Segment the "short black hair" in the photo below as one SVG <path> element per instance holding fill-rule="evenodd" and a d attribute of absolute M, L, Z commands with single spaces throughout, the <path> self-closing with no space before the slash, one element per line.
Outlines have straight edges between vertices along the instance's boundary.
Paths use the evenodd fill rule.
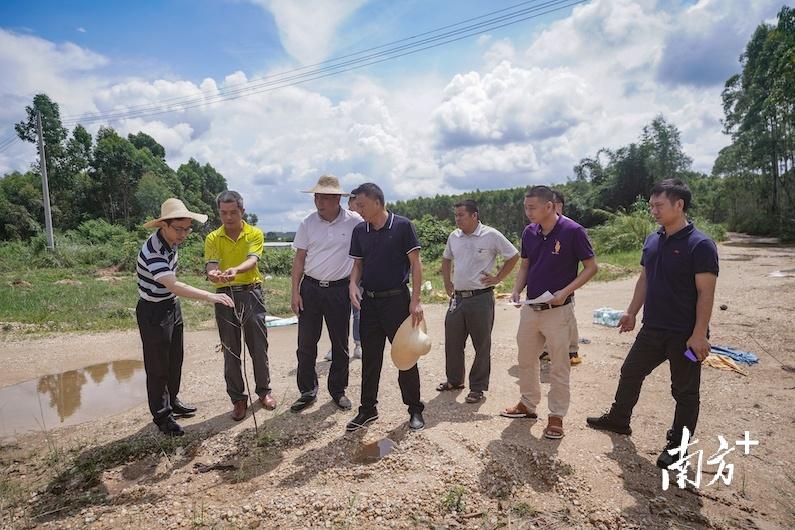
<path fill-rule="evenodd" d="M 384 194 L 381 188 L 377 185 L 373 183 L 364 183 L 359 186 L 352 191 L 352 195 L 356 196 L 363 195 L 371 199 L 375 199 L 379 201 L 381 205 L 385 205 L 385 201 Z"/>
<path fill-rule="evenodd" d="M 654 185 L 650 192 L 650 196 L 654 196 L 664 194 L 672 203 L 679 199 L 683 200 L 683 211 L 687 212 L 692 200 L 692 193 L 687 184 L 678 178 L 670 178 L 662 181 Z"/>
<path fill-rule="evenodd" d="M 475 200 L 469 199 L 464 199 L 454 204 L 454 208 L 464 207 L 469 214 L 479 214 L 478 206 Z"/>
<path fill-rule="evenodd" d="M 241 194 L 236 191 L 226 190 L 219 193 L 216 198 L 216 205 L 220 210 L 221 203 L 226 203 L 235 202 L 240 210 L 244 210 L 244 202 Z"/>
<path fill-rule="evenodd" d="M 552 190 L 553 195 L 554 199 L 553 198 L 553 203 L 559 203 L 563 206 L 565 207 L 565 197 L 561 191 L 557 190 Z"/>
<path fill-rule="evenodd" d="M 552 189 L 547 186 L 539 185 L 530 188 L 525 194 L 525 198 L 529 198 L 534 197 L 540 199 L 545 202 L 554 202 L 554 195 Z"/>

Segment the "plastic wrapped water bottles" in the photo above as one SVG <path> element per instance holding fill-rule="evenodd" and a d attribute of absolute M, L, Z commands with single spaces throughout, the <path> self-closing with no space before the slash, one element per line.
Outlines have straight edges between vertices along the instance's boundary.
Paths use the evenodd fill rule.
<path fill-rule="evenodd" d="M 593 310 L 593 323 L 610 327 L 617 327 L 620 319 L 623 314 L 623 311 L 605 307 Z"/>

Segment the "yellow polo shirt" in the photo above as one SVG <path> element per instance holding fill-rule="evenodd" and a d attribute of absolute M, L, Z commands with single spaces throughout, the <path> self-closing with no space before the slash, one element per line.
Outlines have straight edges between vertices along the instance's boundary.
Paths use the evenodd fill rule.
<path fill-rule="evenodd" d="M 264 245 L 264 235 L 260 229 L 250 225 L 243 221 L 243 227 L 236 241 L 228 236 L 223 225 L 206 236 L 205 241 L 205 263 L 217 263 L 221 271 L 240 265 L 250 256 L 254 256 L 260 261 Z M 257 265 L 253 269 L 236 275 L 235 279 L 224 285 L 243 285 L 262 282 L 262 278 Z"/>

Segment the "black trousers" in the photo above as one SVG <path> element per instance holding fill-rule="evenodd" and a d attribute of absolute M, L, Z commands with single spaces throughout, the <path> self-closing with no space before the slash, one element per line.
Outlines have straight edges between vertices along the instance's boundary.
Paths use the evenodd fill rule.
<path fill-rule="evenodd" d="M 303 302 L 303 308 L 298 319 L 297 384 L 301 394 L 316 396 L 318 389 L 318 381 L 316 369 L 317 345 L 321 335 L 324 319 L 331 342 L 332 359 L 327 382 L 328 391 L 335 400 L 345 394 L 349 379 L 348 336 L 351 308 L 347 282 L 328 287 L 322 287 L 308 280 L 301 283 L 300 292 Z"/>
<path fill-rule="evenodd" d="M 643 325 L 622 366 L 619 384 L 610 413 L 615 419 L 629 424 L 634 406 L 638 401 L 643 381 L 652 371 L 665 361 L 669 361 L 671 377 L 671 393 L 676 402 L 673 424 L 667 438 L 673 442 L 680 443 L 683 427 L 687 427 L 692 435 L 695 430 L 700 408 L 700 386 L 701 364 L 687 359 L 683 354 L 687 347 L 686 343 L 689 335 L 685 333 L 649 328 Z"/>
<path fill-rule="evenodd" d="M 409 315 L 410 296 L 407 288 L 402 294 L 386 298 L 371 298 L 366 295 L 362 298 L 360 328 L 362 351 L 362 379 L 360 412 L 368 413 L 376 410 L 377 400 L 386 339 L 392 342 L 399 327 Z M 404 404 L 408 406 L 409 413 L 423 411 L 424 405 L 420 399 L 420 379 L 417 365 L 408 370 L 399 372 L 398 380 Z"/>
<path fill-rule="evenodd" d="M 490 373 L 491 335 L 494 321 L 495 305 L 493 291 L 466 298 L 455 295 L 455 307 L 450 303 L 452 310 L 448 309 L 445 319 L 445 349 L 447 382 L 457 386 L 464 384 L 465 370 L 465 347 L 467 338 L 471 337 L 475 355 L 469 375 L 469 385 L 471 391 L 482 392 L 488 390 Z"/>
<path fill-rule="evenodd" d="M 149 409 L 155 423 L 159 425 L 172 415 L 171 402 L 176 399 L 180 389 L 182 365 L 184 353 L 183 346 L 183 323 L 179 301 L 175 299 L 158 302 L 152 302 L 139 299 L 136 309 L 136 315 L 143 346 L 143 353 Z"/>
<path fill-rule="evenodd" d="M 266 309 L 263 301 L 261 289 L 257 288 L 246 291 L 233 291 L 227 288 L 217 290 L 229 295 L 235 301 L 235 309 L 219 304 L 215 304 L 215 316 L 224 355 L 224 373 L 228 396 L 233 402 L 248 399 L 242 369 L 242 350 L 241 331 L 245 338 L 245 343 L 252 361 L 255 383 L 255 393 L 261 397 L 271 393 L 268 355 L 268 337 L 266 325 Z"/>

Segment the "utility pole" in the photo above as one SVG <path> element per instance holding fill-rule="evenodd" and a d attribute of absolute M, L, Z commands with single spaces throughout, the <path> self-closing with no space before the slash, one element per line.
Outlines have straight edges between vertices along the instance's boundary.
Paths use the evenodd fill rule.
<path fill-rule="evenodd" d="M 42 130 L 42 119 L 40 111 L 37 111 L 37 124 L 38 142 L 40 157 L 40 168 L 42 179 L 43 198 L 45 218 L 45 225 L 47 244 L 47 250 L 54 251 L 54 245 L 53 231 L 50 206 L 50 202 L 46 162 L 45 147 Z"/>

